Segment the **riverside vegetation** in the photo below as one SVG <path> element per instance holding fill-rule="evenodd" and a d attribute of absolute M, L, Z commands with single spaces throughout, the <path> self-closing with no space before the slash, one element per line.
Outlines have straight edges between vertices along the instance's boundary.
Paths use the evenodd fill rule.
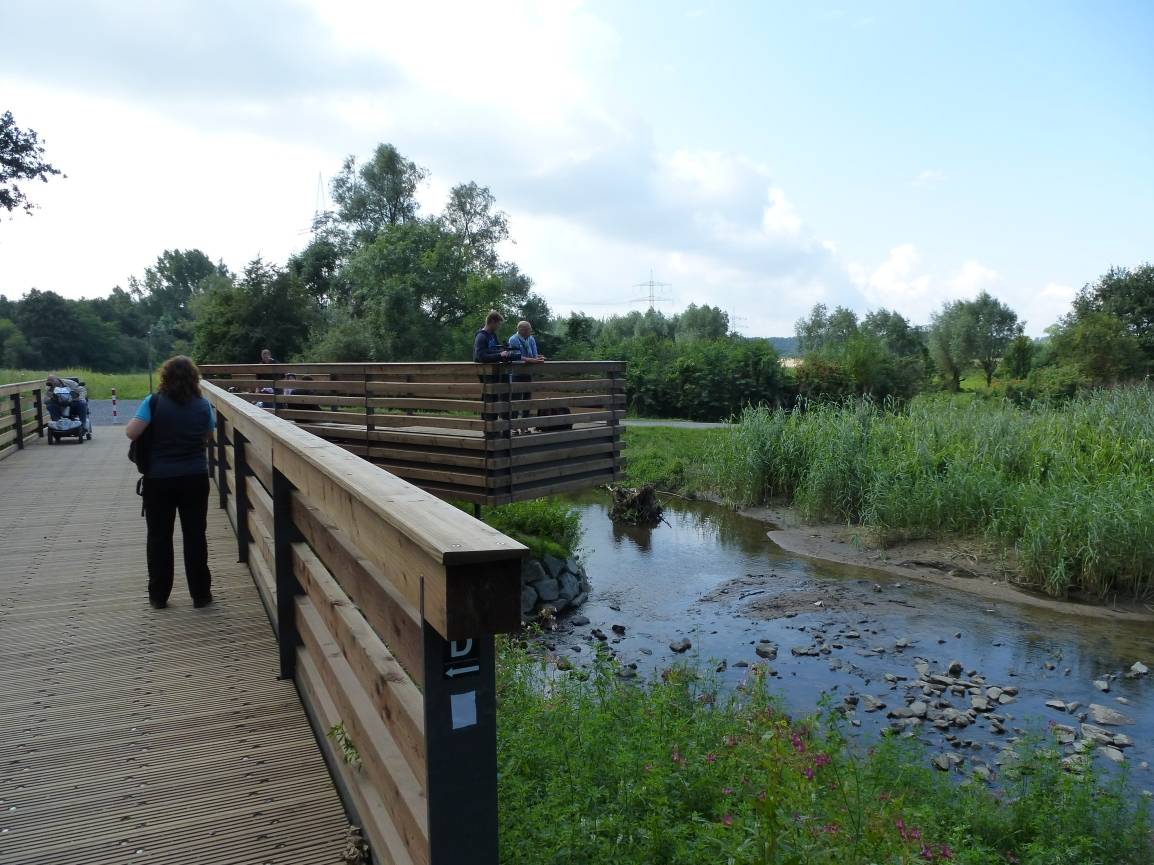
<path fill-rule="evenodd" d="M 507 865 L 612 861 L 618 865 L 697 865 L 708 862 L 748 865 L 905 863 L 948 862 L 969 865 L 1137 865 L 1153 861 L 1148 802 L 1125 788 L 1124 777 L 1107 780 L 1063 772 L 1057 750 L 1043 742 L 1015 746 L 1020 759 L 1004 767 L 998 791 L 972 780 L 957 783 L 929 768 L 916 742 L 887 737 L 865 751 L 844 741 L 833 711 L 800 721 L 783 713 L 769 692 L 765 670 L 755 665 L 737 691 L 722 692 L 715 681 L 686 667 L 673 667 L 645 686 L 621 681 L 615 661 L 601 650 L 591 669 L 564 673 L 521 642 L 502 640 L 498 668 L 501 861 Z"/>
<path fill-rule="evenodd" d="M 1154 390 L 1144 384 L 1088 392 L 1066 402 L 1037 401 L 1021 407 L 1006 400 L 970 397 L 920 396 L 902 408 L 865 400 L 798 406 L 788 412 L 748 407 L 723 442 L 715 463 L 718 490 L 736 503 L 749 504 L 785 497 L 808 519 L 841 521 L 866 527 L 884 544 L 902 539 L 951 535 L 984 536 L 999 543 L 1016 564 L 1023 582 L 1060 598 L 1078 590 L 1099 596 L 1117 593 L 1144 597 L 1154 585 Z"/>

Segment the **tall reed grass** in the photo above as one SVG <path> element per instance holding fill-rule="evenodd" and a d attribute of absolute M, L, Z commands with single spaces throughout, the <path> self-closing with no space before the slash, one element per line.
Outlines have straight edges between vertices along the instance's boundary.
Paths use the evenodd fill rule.
<path fill-rule="evenodd" d="M 1023 407 L 999 400 L 923 395 L 904 407 L 861 400 L 835 404 L 807 403 L 788 411 L 749 407 L 717 453 L 717 479 L 736 501 L 752 505 L 776 498 L 790 498 L 807 519 L 843 521 L 872 528 L 882 542 L 957 534 L 986 536 L 1015 552 L 1025 581 L 1057 597 L 1078 589 L 1102 596 L 1116 591 L 1145 595 L 1154 587 L 1154 388 L 1139 385 L 1092 392 L 1063 404 L 1037 403 Z"/>

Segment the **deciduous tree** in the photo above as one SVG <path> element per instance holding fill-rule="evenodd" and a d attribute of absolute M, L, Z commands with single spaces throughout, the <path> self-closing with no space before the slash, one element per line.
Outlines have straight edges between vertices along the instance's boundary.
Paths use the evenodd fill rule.
<path fill-rule="evenodd" d="M 0 207 L 10 212 L 20 207 L 29 214 L 37 205 L 30 201 L 18 182 L 38 180 L 46 183 L 50 176 L 61 175 L 62 172 L 44 160 L 45 149 L 40 143 L 36 132 L 30 129 L 23 130 L 16 126 L 12 113 L 7 110 L 0 118 Z"/>

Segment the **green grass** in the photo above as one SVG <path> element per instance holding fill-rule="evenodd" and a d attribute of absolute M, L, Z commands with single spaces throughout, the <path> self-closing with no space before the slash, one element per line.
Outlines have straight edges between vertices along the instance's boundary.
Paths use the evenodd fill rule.
<path fill-rule="evenodd" d="M 565 672 L 503 639 L 498 662 L 498 723 L 500 840 L 502 865 L 571 865 L 576 862 L 621 865 L 851 865 L 947 862 L 962 865 L 1149 865 L 1153 855 L 1147 802 L 1117 781 L 1109 783 L 1064 772 L 1053 749 L 1016 744 L 1017 758 L 1001 766 L 997 793 L 979 782 L 952 780 L 928 766 L 928 755 L 910 740 L 884 739 L 868 750 L 846 743 L 833 721 L 789 718 L 768 691 L 764 670 L 753 666 L 742 688 L 725 693 L 710 679 L 683 667 L 668 669 L 661 679 L 638 686 L 618 679 L 616 663 L 602 649 L 592 671 Z"/>
<path fill-rule="evenodd" d="M 1141 596 L 1154 588 L 1154 388 L 1134 386 L 1092 392 L 1063 403 L 1040 402 L 1025 406 L 978 395 L 918 397 L 900 411 L 866 401 L 801 406 L 789 412 L 750 408 L 718 450 L 717 469 L 724 490 L 738 503 L 757 503 L 780 497 L 790 499 L 807 519 L 842 521 L 871 528 L 882 542 L 957 534 L 988 537 L 1015 554 L 1025 581 L 1057 597 L 1076 589 L 1102 596 L 1119 591 Z"/>
<path fill-rule="evenodd" d="M 724 429 L 691 429 L 660 427 L 626 427 L 624 432 L 625 450 L 625 483 L 633 487 L 646 483 L 653 484 L 658 490 L 682 494 L 712 493 L 715 483 L 707 465 L 711 454 L 728 431 Z"/>
<path fill-rule="evenodd" d="M 111 397 L 111 388 L 116 387 L 118 399 L 142 399 L 149 395 L 148 382 L 149 378 L 148 373 L 102 373 L 89 370 L 72 368 L 62 368 L 58 370 L 33 370 L 0 368 L 0 384 L 16 382 L 31 381 L 43 382 L 48 374 L 54 372 L 61 375 L 76 376 L 85 381 L 90 399 L 107 399 Z"/>
<path fill-rule="evenodd" d="M 536 559 L 548 554 L 563 558 L 579 554 L 582 535 L 580 514 L 573 506 L 555 499 L 543 498 L 493 507 L 482 508 L 482 521 L 528 547 Z M 462 506 L 470 512 L 472 506 Z"/>

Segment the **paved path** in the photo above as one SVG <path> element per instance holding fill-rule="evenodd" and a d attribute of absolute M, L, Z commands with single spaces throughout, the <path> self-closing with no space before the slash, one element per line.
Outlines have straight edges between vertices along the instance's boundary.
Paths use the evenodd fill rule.
<path fill-rule="evenodd" d="M 122 863 L 328 865 L 339 861 L 347 820 L 292 683 L 277 680 L 277 647 L 256 590 L 245 567 L 236 563 L 236 541 L 223 511 L 209 507 L 209 544 L 216 605 L 194 610 L 183 582 L 177 530 L 177 580 L 169 608 L 158 612 L 147 606 L 143 522 L 124 436 L 111 427 L 81 445 L 72 440 L 48 448 L 42 438 L 0 462 L 0 804 L 0 864 L 5 865 L 118 865 Z"/>

